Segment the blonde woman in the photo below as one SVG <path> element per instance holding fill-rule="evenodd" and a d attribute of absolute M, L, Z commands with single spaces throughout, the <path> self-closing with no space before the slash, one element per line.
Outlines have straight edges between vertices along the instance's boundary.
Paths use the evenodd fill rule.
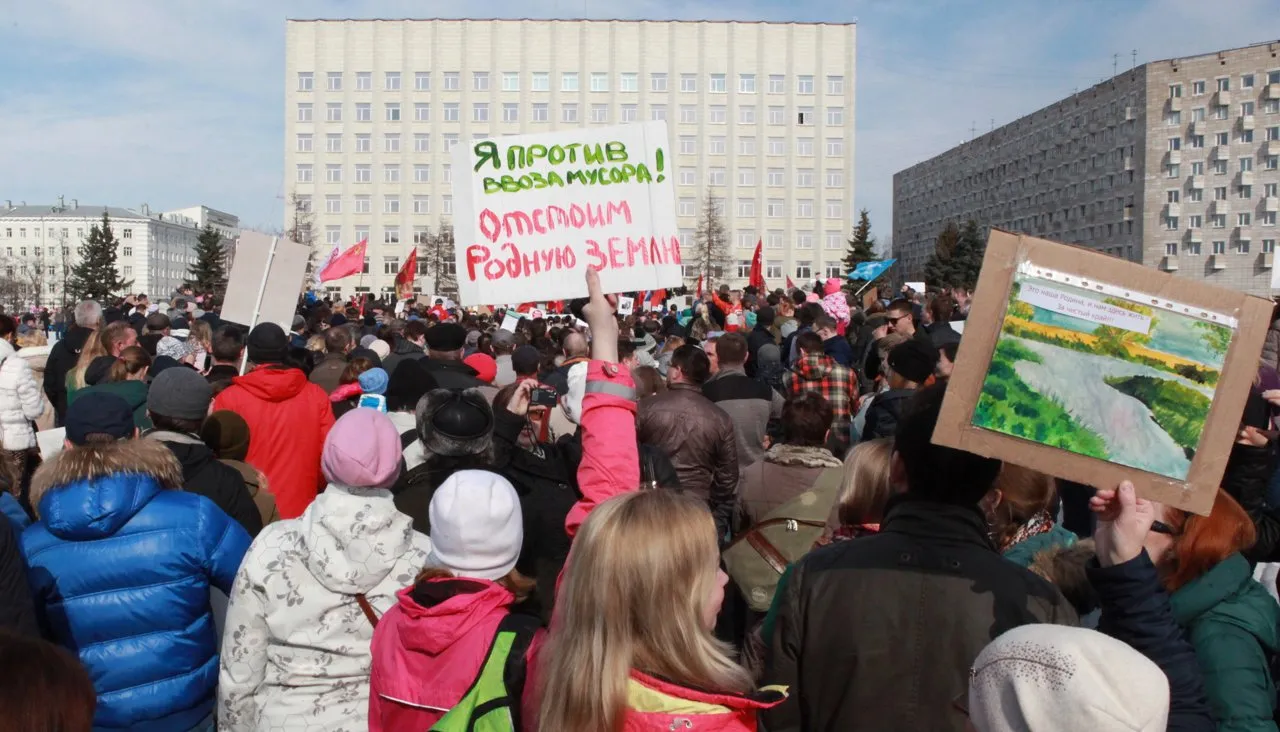
<path fill-rule="evenodd" d="M 68 374 L 66 383 L 69 403 L 74 392 L 85 387 L 85 372 L 94 359 L 104 355 L 119 357 L 124 349 L 137 344 L 137 334 L 127 322 L 117 321 L 97 330 L 89 337 L 80 353 L 75 366 Z"/>
<path fill-rule="evenodd" d="M 187 343 L 192 355 L 194 366 L 203 374 L 207 374 L 212 364 L 209 355 L 212 350 L 212 329 L 208 322 L 196 319 L 190 322 Z"/>
<path fill-rule="evenodd" d="M 584 313 L 594 335 L 581 421 L 583 456 L 578 475 L 582 498 L 567 515 L 566 531 L 575 538 L 559 590 L 551 630 L 534 663 L 534 683 L 526 685 L 524 728 L 562 732 L 605 732 L 678 729 L 755 730 L 757 711 L 783 699 L 782 691 L 752 692 L 752 678 L 731 658 L 729 648 L 711 635 L 728 578 L 720 570 L 715 525 L 707 505 L 697 498 L 661 490 L 636 492 L 640 477 L 634 425 L 635 404 L 630 373 L 617 365 L 617 324 L 594 271 L 587 270 L 591 301 Z"/>
<path fill-rule="evenodd" d="M 828 519 L 826 529 L 816 544 L 823 545 L 836 541 L 877 533 L 888 502 L 894 493 L 890 479 L 890 468 L 893 445 L 893 438 L 881 438 L 858 444 L 851 450 L 844 463 L 844 485 Z"/>

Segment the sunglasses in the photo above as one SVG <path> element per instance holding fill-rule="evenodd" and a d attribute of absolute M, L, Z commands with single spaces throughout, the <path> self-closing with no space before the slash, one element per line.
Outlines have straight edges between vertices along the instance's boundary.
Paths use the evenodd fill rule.
<path fill-rule="evenodd" d="M 1150 529 L 1150 531 L 1161 534 L 1174 537 L 1179 536 L 1181 532 L 1177 531 L 1171 526 L 1161 521 L 1157 520 L 1152 522 Z"/>
<path fill-rule="evenodd" d="M 887 322 L 890 324 L 896 325 L 896 323 L 904 319 L 912 317 L 908 314 L 904 314 L 896 317 L 890 317 Z"/>

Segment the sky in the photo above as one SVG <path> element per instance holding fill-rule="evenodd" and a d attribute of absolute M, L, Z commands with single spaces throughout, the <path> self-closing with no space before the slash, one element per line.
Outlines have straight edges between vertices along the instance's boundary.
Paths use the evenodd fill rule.
<path fill-rule="evenodd" d="M 237 214 L 245 227 L 273 229 L 283 226 L 284 19 L 288 18 L 466 17 L 478 4 L 451 0 L 311 0 L 0 0 L 0 68 L 7 70 L 0 88 L 0 199 L 50 204 L 60 195 L 86 203 L 164 210 L 202 204 Z M 857 23 L 855 207 L 869 210 L 873 233 L 883 240 L 891 233 L 893 173 L 967 140 L 975 127 L 979 134 L 1095 83 L 1137 62 L 1191 55 L 1280 38 L 1279 0 L 920 0 L 632 0 L 622 6 L 600 0 L 484 0 L 484 17 L 758 20 Z"/>

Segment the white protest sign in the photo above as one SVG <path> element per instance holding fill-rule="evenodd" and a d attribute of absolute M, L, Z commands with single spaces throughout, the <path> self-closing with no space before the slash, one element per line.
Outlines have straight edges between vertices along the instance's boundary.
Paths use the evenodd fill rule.
<path fill-rule="evenodd" d="M 1144 334 L 1150 333 L 1151 317 L 1081 295 L 1039 285 L 1033 282 L 1023 282 L 1020 287 L 1018 299 L 1029 304 L 1058 313 L 1104 325 Z"/>
<path fill-rule="evenodd" d="M 926 283 L 921 281 L 922 282 L 905 282 L 904 284 L 910 288 L 914 291 L 918 293 L 922 293 L 926 292 Z"/>
<path fill-rule="evenodd" d="M 634 301 L 633 297 L 623 296 L 618 297 L 618 306 L 617 313 L 624 316 L 632 314 L 633 310 Z"/>
<path fill-rule="evenodd" d="M 228 282 L 221 319 L 246 326 L 250 328 L 261 322 L 272 322 L 280 325 L 286 332 L 290 331 L 310 252 L 308 247 L 288 240 L 250 231 L 242 231 Z"/>
<path fill-rule="evenodd" d="M 39 453 L 42 459 L 47 461 L 63 449 L 66 436 L 66 429 L 62 427 L 50 429 L 51 430 L 40 431 L 36 433 L 37 444 Z"/>
<path fill-rule="evenodd" d="M 604 292 L 646 290 L 682 284 L 681 253 L 665 121 L 496 138 L 458 146 L 454 154 L 455 253 L 461 302 L 470 305 L 567 299 L 586 296 L 584 269 L 589 266 L 599 270 Z"/>
<path fill-rule="evenodd" d="M 500 329 L 515 333 L 522 315 L 513 310 L 506 310 Z"/>
<path fill-rule="evenodd" d="M 965 321 L 950 321 L 950 325 L 952 329 L 959 333 L 963 334 L 964 331 Z"/>

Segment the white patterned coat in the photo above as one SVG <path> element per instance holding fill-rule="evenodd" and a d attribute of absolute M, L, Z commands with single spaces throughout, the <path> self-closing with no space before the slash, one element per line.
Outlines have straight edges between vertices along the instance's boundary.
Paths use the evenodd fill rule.
<path fill-rule="evenodd" d="M 0 338 L 0 436 L 4 450 L 21 450 L 36 447 L 35 433 L 32 427 L 32 421 L 40 417 L 44 409 L 41 386 L 35 379 L 30 365 L 22 358 L 16 356 L 13 347 L 6 341 Z"/>

